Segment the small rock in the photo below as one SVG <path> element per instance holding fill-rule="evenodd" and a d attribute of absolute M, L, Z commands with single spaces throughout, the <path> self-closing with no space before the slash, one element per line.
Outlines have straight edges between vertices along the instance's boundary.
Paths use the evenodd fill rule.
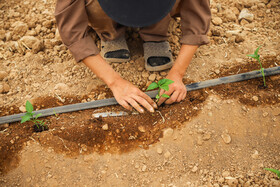
<path fill-rule="evenodd" d="M 64 83 L 59 83 L 55 85 L 54 88 L 55 90 L 63 92 L 68 92 L 69 91 L 69 87 Z"/>
<path fill-rule="evenodd" d="M 165 72 L 160 72 L 160 75 L 163 77 L 167 75 L 167 73 Z"/>
<path fill-rule="evenodd" d="M 20 105 L 19 110 L 24 113 L 25 111 L 26 113 L 26 109 L 25 106 L 21 106 Z"/>
<path fill-rule="evenodd" d="M 223 23 L 222 19 L 218 17 L 214 17 L 212 20 L 212 23 L 217 26 L 221 25 Z"/>
<path fill-rule="evenodd" d="M 145 165 L 143 165 L 141 170 L 143 171 L 141 172 L 145 172 L 147 168 L 147 166 Z"/>
<path fill-rule="evenodd" d="M 107 129 L 108 131 L 108 124 L 106 124 L 102 126 L 102 129 L 106 131 Z"/>
<path fill-rule="evenodd" d="M 220 177 L 218 180 L 219 183 L 223 183 L 225 181 L 223 177 Z"/>
<path fill-rule="evenodd" d="M 26 45 L 30 50 L 31 48 L 33 53 L 37 53 L 43 49 L 43 44 L 40 40 L 33 36 L 25 36 L 21 38 L 20 41 L 21 42 L 25 45 Z"/>
<path fill-rule="evenodd" d="M 138 129 L 139 131 L 144 133 L 145 132 L 146 132 L 144 127 L 143 126 L 139 126 Z"/>
<path fill-rule="evenodd" d="M 256 96 L 254 96 L 251 98 L 255 101 L 258 101 L 260 99 Z"/>
<path fill-rule="evenodd" d="M 8 128 L 9 127 L 9 123 L 6 123 L 2 125 L 4 129 L 5 128 Z"/>
<path fill-rule="evenodd" d="M 221 136 L 223 140 L 226 144 L 229 144 L 231 142 L 231 138 L 230 135 L 226 134 L 222 134 Z"/>
<path fill-rule="evenodd" d="M 14 40 L 18 40 L 20 37 L 24 36 L 28 29 L 28 25 L 27 24 L 20 21 L 15 22 L 12 26 L 14 27 L 12 34 L 12 36 Z"/>
<path fill-rule="evenodd" d="M 211 134 L 209 133 L 205 133 L 207 134 L 204 134 L 202 138 L 204 141 L 207 141 L 211 138 Z"/>
<path fill-rule="evenodd" d="M 155 81 L 156 77 L 156 74 L 151 74 L 148 79 L 151 81 Z"/>
<path fill-rule="evenodd" d="M 244 38 L 243 36 L 239 34 L 239 36 L 238 34 L 235 38 L 235 42 L 237 43 L 240 43 L 246 40 Z"/>
<path fill-rule="evenodd" d="M 138 70 L 140 72 L 141 72 L 145 69 L 143 67 L 139 67 Z"/>
<path fill-rule="evenodd" d="M 163 136 L 164 138 L 171 137 L 173 134 L 174 130 L 172 128 L 168 128 L 163 131 Z"/>
<path fill-rule="evenodd" d="M 201 136 L 200 136 L 198 136 L 197 143 L 200 147 L 203 143 L 202 138 Z"/>
<path fill-rule="evenodd" d="M 0 71 L 0 81 L 1 81 L 9 75 L 4 71 Z"/>
<path fill-rule="evenodd" d="M 194 166 L 191 171 L 194 173 L 198 171 L 198 167 L 196 166 Z"/>
<path fill-rule="evenodd" d="M 149 73 L 145 71 L 142 72 L 142 77 L 144 78 L 148 78 L 149 77 Z"/>
<path fill-rule="evenodd" d="M 27 183 L 31 182 L 32 178 L 31 180 L 31 177 L 28 177 L 26 180 Z"/>
<path fill-rule="evenodd" d="M 162 148 L 158 147 L 157 149 L 157 153 L 160 154 L 162 154 L 163 151 Z"/>
<path fill-rule="evenodd" d="M 227 181 L 227 184 L 231 186 L 237 186 L 238 184 L 238 180 L 236 178 L 232 177 L 226 177 Z"/>
<path fill-rule="evenodd" d="M 168 151 L 164 153 L 164 156 L 166 159 L 170 157 L 171 155 L 172 154 Z"/>
<path fill-rule="evenodd" d="M 254 14 L 250 13 L 248 9 L 242 9 L 239 15 L 238 20 L 240 20 L 244 19 L 248 21 L 248 22 L 252 22 L 254 18 Z"/>
<path fill-rule="evenodd" d="M 224 171 L 222 174 L 223 177 L 229 177 L 230 176 L 230 172 L 228 171 Z"/>
<path fill-rule="evenodd" d="M 267 117 L 268 116 L 268 112 L 264 112 L 263 115 L 263 117 Z"/>
<path fill-rule="evenodd" d="M 257 159 L 259 155 L 258 151 L 256 149 L 255 152 L 250 156 L 254 159 Z"/>
<path fill-rule="evenodd" d="M 5 83 L 0 84 L 0 93 L 4 94 L 9 92 L 10 91 L 10 87 L 7 83 L 3 82 Z"/>
<path fill-rule="evenodd" d="M 14 140 L 13 139 L 9 141 L 11 142 L 9 143 L 14 144 Z"/>

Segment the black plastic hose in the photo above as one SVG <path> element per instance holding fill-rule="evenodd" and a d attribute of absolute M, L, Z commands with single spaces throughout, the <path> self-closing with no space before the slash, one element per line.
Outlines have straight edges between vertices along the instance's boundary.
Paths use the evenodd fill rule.
<path fill-rule="evenodd" d="M 39 110 L 34 112 L 35 115 L 39 113 L 42 113 L 41 117 L 44 117 L 57 114 L 78 111 L 87 109 L 91 109 L 101 107 L 114 105 L 118 104 L 115 98 L 110 98 L 108 99 L 98 100 L 90 102 L 73 104 L 46 109 Z M 200 89 L 213 86 L 224 84 L 236 82 L 262 77 L 262 75 L 260 71 L 251 71 L 253 72 L 249 72 L 230 76 L 215 79 L 199 82 L 186 85 L 187 91 L 191 91 Z M 25 116 L 25 112 L 20 114 L 16 114 L 2 117 L 0 117 L 0 124 L 10 123 L 14 122 L 21 121 L 21 116 Z M 277 67 L 276 67 L 264 69 L 264 72 L 265 76 L 270 76 L 278 74 L 280 74 L 280 66 L 279 66 Z M 152 98 L 156 96 L 158 91 L 157 90 L 153 91 L 146 92 L 146 94 Z"/>

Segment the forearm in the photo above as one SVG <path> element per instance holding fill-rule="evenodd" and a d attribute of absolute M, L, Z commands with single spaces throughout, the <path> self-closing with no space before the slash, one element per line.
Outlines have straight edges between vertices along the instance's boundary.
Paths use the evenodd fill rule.
<path fill-rule="evenodd" d="M 179 75 L 182 79 L 184 75 L 186 71 L 186 70 L 190 63 L 198 47 L 199 46 L 188 45 L 182 44 L 180 51 L 176 60 L 171 70 L 170 69 L 170 73 L 174 73 Z"/>
<path fill-rule="evenodd" d="M 95 56 L 90 56 L 84 59 L 83 62 L 88 68 L 90 68 L 93 73 L 102 80 L 110 87 L 117 81 L 115 80 L 121 79 L 120 75 L 116 72 L 114 70 L 99 54 Z"/>

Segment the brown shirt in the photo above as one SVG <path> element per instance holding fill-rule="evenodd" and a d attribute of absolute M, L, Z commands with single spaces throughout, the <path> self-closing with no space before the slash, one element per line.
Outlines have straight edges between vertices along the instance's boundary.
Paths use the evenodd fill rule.
<path fill-rule="evenodd" d="M 93 55 L 97 55 L 99 51 L 95 44 L 94 40 L 88 35 L 89 25 L 88 27 L 89 19 L 87 13 L 87 4 L 88 4 L 95 0 L 57 0 L 57 3 L 55 11 L 55 16 L 60 34 L 63 42 L 69 49 L 72 53 L 76 61 L 80 61 L 89 56 Z M 180 41 L 182 44 L 197 45 L 202 45 L 208 43 L 207 33 L 209 29 L 211 17 L 210 6 L 209 0 L 181 0 L 180 4 L 180 8 L 179 12 L 181 17 L 181 23 L 182 37 Z"/>

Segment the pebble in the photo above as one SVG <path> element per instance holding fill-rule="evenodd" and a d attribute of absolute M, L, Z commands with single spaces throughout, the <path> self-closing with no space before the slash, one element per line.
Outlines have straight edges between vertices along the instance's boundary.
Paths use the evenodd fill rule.
<path fill-rule="evenodd" d="M 158 147 L 157 149 L 157 153 L 160 154 L 164 153 L 163 152 L 162 148 Z"/>
<path fill-rule="evenodd" d="M 238 180 L 236 178 L 232 177 L 228 177 L 225 179 L 228 179 L 227 182 L 228 185 L 233 186 L 237 186 L 238 184 Z"/>
<path fill-rule="evenodd" d="M 170 157 L 171 155 L 172 154 L 168 151 L 164 153 L 164 156 L 166 159 Z"/>
<path fill-rule="evenodd" d="M 7 83 L 3 82 L 5 83 L 0 84 L 0 93 L 5 94 L 3 93 L 8 93 L 10 91 L 10 87 Z"/>
<path fill-rule="evenodd" d="M 33 53 L 37 53 L 43 49 L 43 43 L 37 38 L 33 36 L 25 36 L 21 38 L 20 41 L 21 42 L 29 48 L 33 50 L 32 51 Z"/>
<path fill-rule="evenodd" d="M 0 81 L 1 81 L 9 75 L 4 71 L 0 71 Z"/>
<path fill-rule="evenodd" d="M 235 41 L 236 43 L 240 43 L 246 40 L 245 39 L 242 35 L 238 34 L 240 35 L 238 35 L 235 37 Z"/>
<path fill-rule="evenodd" d="M 147 166 L 145 165 L 143 165 L 141 170 L 143 171 L 141 172 L 145 172 L 147 168 Z"/>
<path fill-rule="evenodd" d="M 254 159 L 257 159 L 259 156 L 259 154 L 257 150 L 255 150 L 253 154 L 250 156 Z"/>
<path fill-rule="evenodd" d="M 230 172 L 228 171 L 224 171 L 222 174 L 223 177 L 229 177 L 230 176 Z"/>
<path fill-rule="evenodd" d="M 204 141 L 207 141 L 211 138 L 211 134 L 209 133 L 205 133 L 207 134 L 204 134 L 202 138 Z"/>
<path fill-rule="evenodd" d="M 198 171 L 198 167 L 196 166 L 194 166 L 191 171 L 194 173 Z"/>
<path fill-rule="evenodd" d="M 31 182 L 32 178 L 31 180 L 31 177 L 28 177 L 26 180 L 26 182 L 29 182 L 27 183 Z"/>
<path fill-rule="evenodd" d="M 156 77 L 156 74 L 151 74 L 148 79 L 151 81 L 155 81 Z"/>
<path fill-rule="evenodd" d="M 138 70 L 140 72 L 141 72 L 145 69 L 143 67 L 139 67 Z"/>
<path fill-rule="evenodd" d="M 212 23 L 217 26 L 221 25 L 223 23 L 222 19 L 218 17 L 214 17 L 212 20 Z"/>
<path fill-rule="evenodd" d="M 4 129 L 5 128 L 8 128 L 9 127 L 9 123 L 6 123 L 2 125 Z"/>
<path fill-rule="evenodd" d="M 248 22 L 252 22 L 254 18 L 254 14 L 250 13 L 248 9 L 242 9 L 239 15 L 238 20 L 240 20 L 244 19 L 248 21 Z"/>
<path fill-rule="evenodd" d="M 200 147 L 203 143 L 202 138 L 201 136 L 200 136 L 198 136 L 197 143 Z"/>
<path fill-rule="evenodd" d="M 145 71 L 142 72 L 142 77 L 144 78 L 148 78 L 149 77 L 149 73 Z"/>
<path fill-rule="evenodd" d="M 107 129 L 108 131 L 108 124 L 106 124 L 102 126 L 102 129 L 106 131 Z"/>
<path fill-rule="evenodd" d="M 144 133 L 145 132 L 146 132 L 144 127 L 143 126 L 139 126 L 138 129 L 139 131 Z"/>
<path fill-rule="evenodd" d="M 231 138 L 230 135 L 226 134 L 222 134 L 221 136 L 224 142 L 224 143 L 229 144 L 231 142 Z"/>
<path fill-rule="evenodd" d="M 19 109 L 21 112 L 26 112 L 26 110 L 25 106 L 20 106 Z"/>
<path fill-rule="evenodd" d="M 267 117 L 268 116 L 268 112 L 264 112 L 263 115 L 263 117 Z"/>
<path fill-rule="evenodd" d="M 55 85 L 54 88 L 56 90 L 63 92 L 67 92 L 69 89 L 69 87 L 64 83 L 59 83 Z"/>
<path fill-rule="evenodd" d="M 14 40 L 18 40 L 20 37 L 24 36 L 28 29 L 28 25 L 27 24 L 20 21 L 18 21 L 12 24 L 14 25 L 12 25 L 14 28 L 12 34 L 12 36 Z"/>
<path fill-rule="evenodd" d="M 251 98 L 255 101 L 258 101 L 260 99 L 256 96 L 254 96 Z"/>
<path fill-rule="evenodd" d="M 168 128 L 163 131 L 163 136 L 164 138 L 171 137 L 173 134 L 174 130 L 172 128 Z"/>

